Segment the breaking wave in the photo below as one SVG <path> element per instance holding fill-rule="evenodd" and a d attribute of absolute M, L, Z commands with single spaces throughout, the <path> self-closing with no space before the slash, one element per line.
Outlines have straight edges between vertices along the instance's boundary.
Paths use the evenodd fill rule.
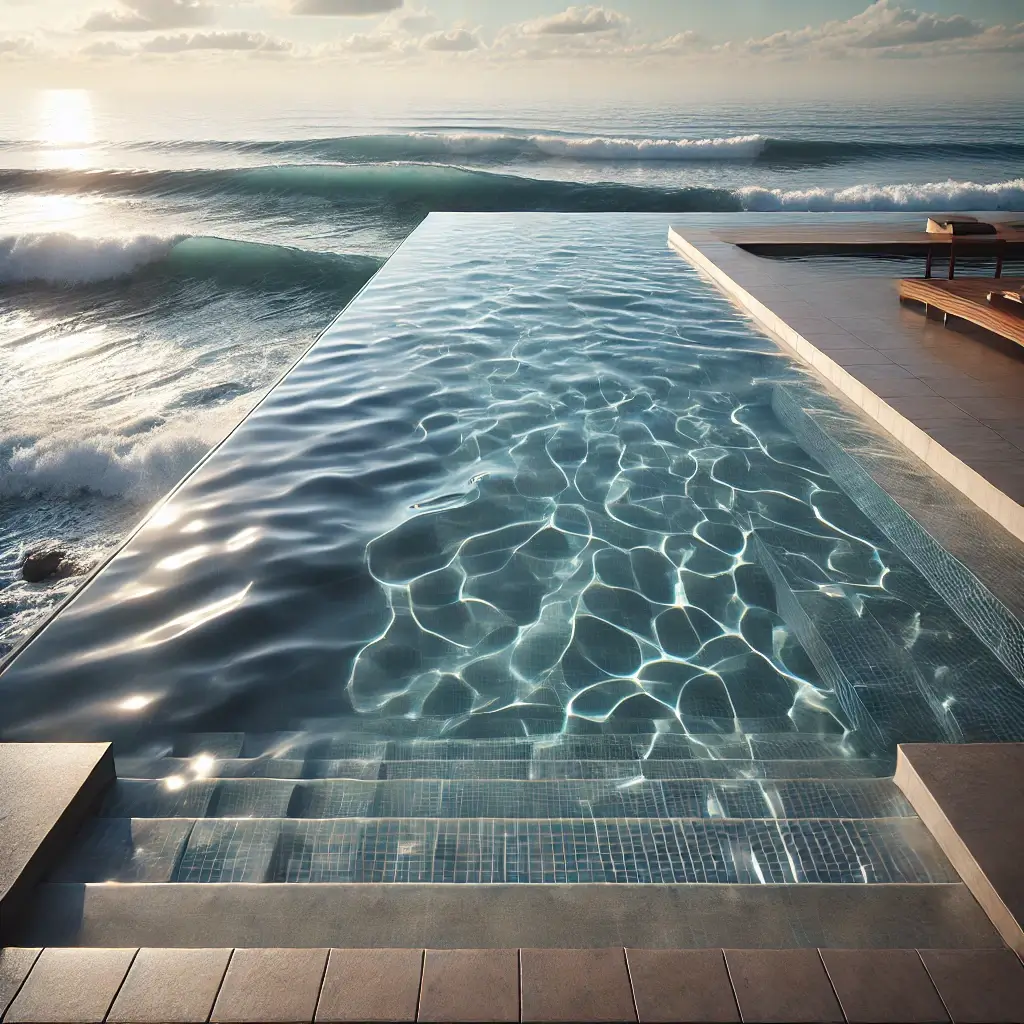
<path fill-rule="evenodd" d="M 333 289 L 358 288 L 380 267 L 382 261 L 373 257 L 317 251 L 216 237 L 182 235 L 166 237 L 140 235 L 121 238 L 106 238 L 60 233 L 36 233 L 0 238 L 0 284 L 39 283 L 64 286 L 91 284 L 133 276 L 141 273 L 207 280 L 226 286 L 293 286 L 309 288 L 328 283 Z"/>
<path fill-rule="evenodd" d="M 701 138 L 632 137 L 496 131 L 488 132 L 435 132 L 417 131 L 393 134 L 375 134 L 295 140 L 251 141 L 200 141 L 137 144 L 137 149 L 262 154 L 281 159 L 317 159 L 344 162 L 422 162 L 469 159 L 480 162 L 567 160 L 586 162 L 628 162 L 755 161 L 793 166 L 830 164 L 866 158 L 897 159 L 968 157 L 1009 159 L 1024 156 L 1024 144 L 1007 140 L 867 141 L 772 137 L 757 133 Z"/>
<path fill-rule="evenodd" d="M 104 430 L 92 422 L 42 437 L 0 437 L 0 499 L 25 498 L 43 495 L 68 498 L 83 494 L 107 498 L 124 498 L 137 505 L 156 501 L 174 487 L 211 448 L 222 439 L 256 402 L 259 394 L 248 394 L 213 408 L 198 410 L 167 423 L 159 420 L 116 431 Z"/>
<path fill-rule="evenodd" d="M 989 184 L 952 180 L 919 184 L 861 184 L 843 188 L 770 189 L 761 187 L 725 188 L 684 186 L 674 187 L 554 180 L 432 164 L 290 164 L 208 170 L 115 171 L 0 171 L 0 191 L 99 193 L 133 196 L 188 196 L 204 202 L 224 198 L 280 196 L 325 198 L 340 210 L 350 207 L 366 215 L 369 203 L 382 215 L 413 221 L 431 211 L 482 212 L 515 211 L 566 212 L 728 212 L 772 210 L 821 211 L 1020 209 L 1024 204 L 1024 177 Z M 308 271 L 310 262 L 367 259 L 221 239 L 135 239 L 132 246 L 107 248 L 99 259 L 130 273 L 133 262 L 153 262 L 173 253 L 186 269 L 191 259 L 202 263 L 203 252 L 210 256 L 207 270 L 241 259 L 259 264 L 282 263 Z M 44 262 L 41 256 L 16 256 L 38 266 Z M 224 246 L 236 247 L 228 254 Z"/>

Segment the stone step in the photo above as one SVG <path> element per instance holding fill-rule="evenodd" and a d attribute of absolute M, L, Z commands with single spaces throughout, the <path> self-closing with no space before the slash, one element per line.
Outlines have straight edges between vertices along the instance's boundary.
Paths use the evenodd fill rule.
<path fill-rule="evenodd" d="M 9 942 L 21 946 L 260 948 L 304 947 L 393 948 L 413 945 L 430 949 L 628 947 L 633 948 L 895 948 L 900 949 L 1003 948 L 1000 938 L 963 883 L 880 885 L 632 885 L 386 885 L 337 883 L 316 885 L 90 884 L 40 884 L 34 904 Z"/>
<path fill-rule="evenodd" d="M 660 779 L 693 779 L 880 778 L 892 776 L 896 763 L 887 759 L 848 758 L 769 760 L 690 758 L 659 758 L 616 760 L 440 760 L 297 759 L 268 757 L 244 758 L 117 758 L 117 777 L 124 779 L 226 779 L 233 778 L 304 779 L 586 779 L 630 779 L 639 776 Z"/>
<path fill-rule="evenodd" d="M 711 757 L 767 759 L 854 757 L 858 753 L 844 733 L 817 734 L 778 729 L 780 723 L 774 720 L 764 724 L 772 729 L 732 729 L 720 732 L 657 732 L 574 734 L 473 739 L 430 737 L 384 739 L 304 732 L 257 736 L 242 734 L 190 734 L 149 753 L 152 758 L 168 756 L 189 759 L 283 758 L 293 760 L 435 760 L 439 759 L 508 760 L 550 759 L 563 760 L 623 760 L 654 757 Z"/>
<path fill-rule="evenodd" d="M 98 816 L 118 818 L 296 818 L 319 819 L 355 817 L 480 818 L 568 818 L 584 820 L 606 818 L 890 818 L 914 813 L 890 779 L 810 780 L 749 780 L 649 779 L 639 776 L 623 781 L 604 779 L 577 780 L 467 779 L 441 780 L 408 779 L 378 780 L 199 779 L 179 786 L 167 786 L 176 776 L 162 780 L 119 780 L 103 803 Z"/>
<path fill-rule="evenodd" d="M 608 883 L 849 884 L 952 882 L 958 878 L 921 822 L 915 818 L 862 820 L 530 819 L 353 818 L 336 820 L 281 819 L 195 820 L 96 819 L 90 824 L 53 878 L 65 882 L 294 883 Z"/>

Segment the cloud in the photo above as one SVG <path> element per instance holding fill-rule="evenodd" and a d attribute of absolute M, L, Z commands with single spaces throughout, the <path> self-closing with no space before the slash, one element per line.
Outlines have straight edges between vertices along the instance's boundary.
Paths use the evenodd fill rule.
<path fill-rule="evenodd" d="M 0 37 L 0 59 L 9 58 L 30 57 L 36 55 L 38 51 L 35 43 L 30 37 Z"/>
<path fill-rule="evenodd" d="M 550 35 L 584 35 L 608 32 L 621 32 L 629 25 L 629 19 L 619 12 L 601 7 L 587 6 L 571 6 L 564 11 L 552 16 L 523 23 L 517 29 L 523 35 L 545 36 Z"/>
<path fill-rule="evenodd" d="M 293 15 L 314 16 L 330 16 L 343 17 L 379 15 L 400 9 L 403 5 L 403 0 L 293 0 L 290 10 Z"/>
<path fill-rule="evenodd" d="M 120 10 L 94 12 L 85 22 L 84 30 L 96 32 L 137 32 L 196 27 L 210 24 L 215 16 L 213 5 L 206 0 L 122 0 Z"/>
<path fill-rule="evenodd" d="M 272 38 L 261 32 L 231 31 L 206 33 L 184 34 L 172 36 L 158 36 L 142 45 L 141 50 L 148 53 L 157 53 L 168 54 L 192 51 L 241 51 L 271 53 L 288 53 L 294 48 L 290 41 Z"/>
<path fill-rule="evenodd" d="M 432 33 L 424 37 L 420 42 L 420 47 L 424 50 L 442 52 L 468 52 L 481 48 L 481 42 L 476 32 L 461 27 L 447 32 L 441 31 Z"/>
<path fill-rule="evenodd" d="M 102 58 L 108 58 L 127 57 L 133 55 L 138 51 L 115 41 L 96 41 L 84 47 L 78 51 L 82 56 Z"/>
<path fill-rule="evenodd" d="M 411 8 L 403 6 L 390 12 L 382 21 L 377 29 L 377 33 L 384 34 L 409 35 L 427 31 L 434 28 L 438 20 L 436 15 L 427 8 Z"/>
<path fill-rule="evenodd" d="M 368 34 L 355 34 L 331 44 L 324 52 L 339 52 L 357 54 L 380 54 L 395 49 L 395 42 L 390 36 L 373 33 Z"/>
<path fill-rule="evenodd" d="M 797 30 L 785 30 L 760 39 L 750 40 L 739 48 L 751 53 L 784 55 L 811 51 L 834 55 L 851 50 L 883 50 L 895 47 L 920 47 L 930 44 L 971 39 L 985 33 L 985 26 L 962 15 L 945 17 L 900 6 L 892 0 L 877 0 L 862 12 L 844 21 L 833 21 Z"/>
<path fill-rule="evenodd" d="M 701 44 L 701 38 L 695 30 L 687 30 L 650 44 L 635 48 L 651 54 L 664 54 L 679 53 L 693 50 Z"/>

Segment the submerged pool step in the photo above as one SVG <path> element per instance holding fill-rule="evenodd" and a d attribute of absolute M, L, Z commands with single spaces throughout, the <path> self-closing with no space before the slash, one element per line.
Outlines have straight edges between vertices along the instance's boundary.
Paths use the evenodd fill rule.
<path fill-rule="evenodd" d="M 950 882 L 958 879 L 919 819 L 845 820 L 726 820 L 664 819 L 545 820 L 396 818 L 392 819 L 135 820 L 95 819 L 51 881 L 75 882 L 290 883 L 362 882 L 505 883 L 815 883 L 844 884 Z"/>
<path fill-rule="evenodd" d="M 536 779 L 630 779 L 639 776 L 655 779 L 772 779 L 887 778 L 892 776 L 896 763 L 885 759 L 847 758 L 772 760 L 693 758 L 658 758 L 615 760 L 499 760 L 441 759 L 384 761 L 368 760 L 307 760 L 271 757 L 207 759 L 165 757 L 161 758 L 116 758 L 117 776 L 123 779 L 195 779 L 198 774 L 207 779 L 256 778 L 301 780 L 306 779 Z"/>
<path fill-rule="evenodd" d="M 153 754 L 154 758 L 169 756 L 184 759 L 230 760 L 247 759 L 322 761 L 391 761 L 458 760 L 491 761 L 524 760 L 614 760 L 692 758 L 750 759 L 754 760 L 850 758 L 858 753 L 843 733 L 815 734 L 787 731 L 744 731 L 701 733 L 659 732 L 572 734 L 494 739 L 411 738 L 374 741 L 341 737 L 318 737 L 303 733 L 250 736 L 243 734 L 199 734 L 183 737 Z"/>
<path fill-rule="evenodd" d="M 913 815 L 912 809 L 890 779 L 810 780 L 748 780 L 650 779 L 638 776 L 623 781 L 603 779 L 579 780 L 464 779 L 452 780 L 399 779 L 371 781 L 352 780 L 202 779 L 180 786 L 168 786 L 168 780 L 120 780 L 103 804 L 98 816 L 118 818 L 341 818 L 345 817 L 528 818 L 745 818 L 883 818 Z"/>

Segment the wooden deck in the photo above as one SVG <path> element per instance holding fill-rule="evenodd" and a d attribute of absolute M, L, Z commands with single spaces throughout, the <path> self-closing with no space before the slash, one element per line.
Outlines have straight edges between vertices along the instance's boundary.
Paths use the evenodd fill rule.
<path fill-rule="evenodd" d="M 916 301 L 941 310 L 948 315 L 962 319 L 1024 346 L 1024 305 L 1019 313 L 1007 307 L 1013 305 L 1010 301 L 994 305 L 988 301 L 988 294 L 995 292 L 1020 292 L 1024 286 L 1024 278 L 963 278 L 954 280 L 918 279 L 903 279 L 899 283 L 900 300 Z"/>

